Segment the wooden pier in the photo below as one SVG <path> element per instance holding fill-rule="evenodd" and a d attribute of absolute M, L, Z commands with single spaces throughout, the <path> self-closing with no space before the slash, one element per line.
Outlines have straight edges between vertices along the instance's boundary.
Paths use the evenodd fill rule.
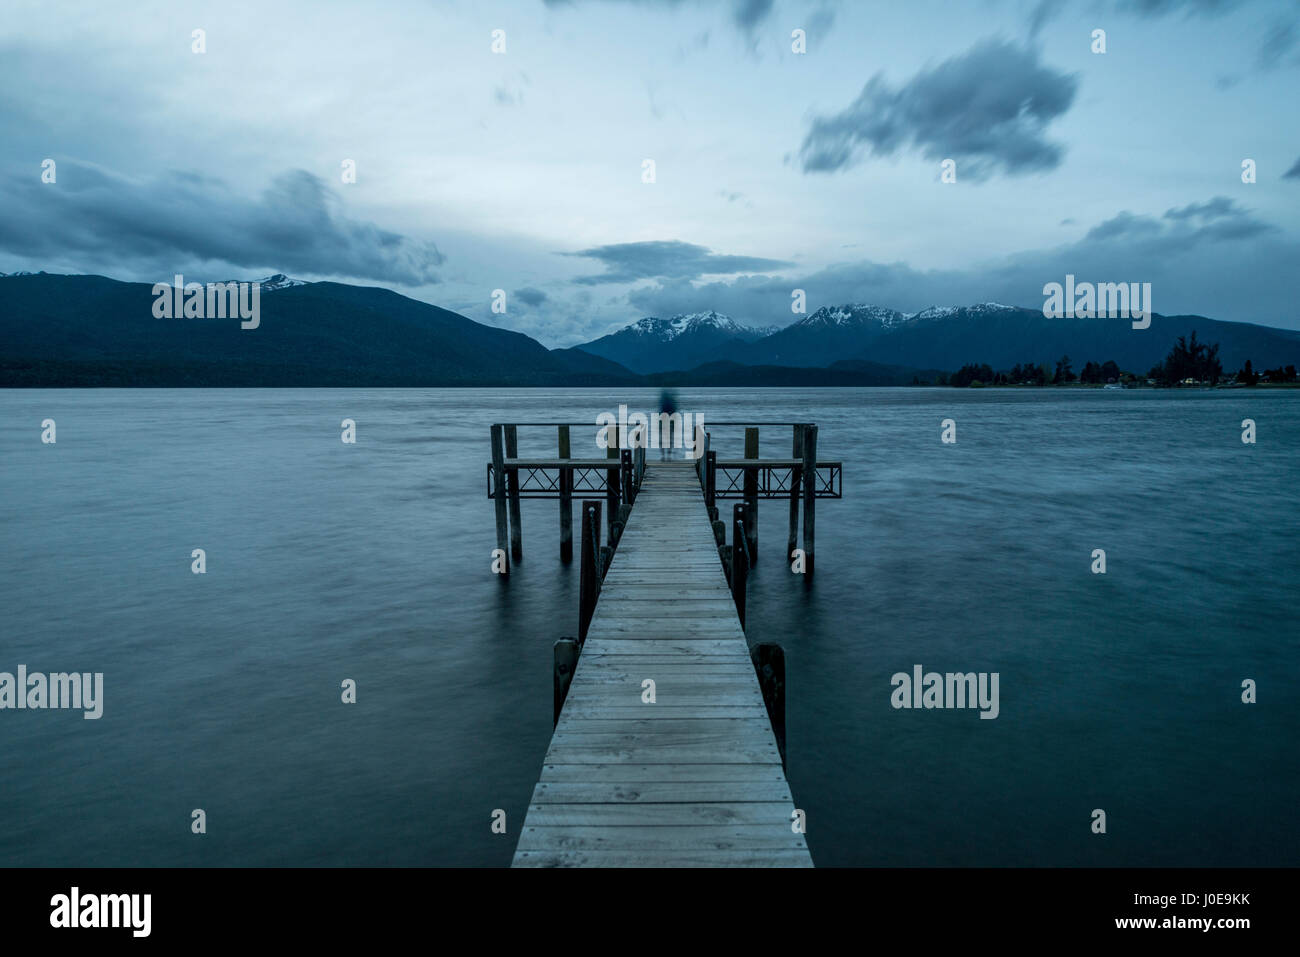
<path fill-rule="evenodd" d="M 496 500 L 499 548 L 521 558 L 518 502 L 521 497 L 560 498 L 561 558 L 572 556 L 572 498 L 575 492 L 605 496 L 581 501 L 581 579 L 578 636 L 555 642 L 555 730 L 517 842 L 513 866 L 679 866 L 812 867 L 802 812 L 797 809 L 785 775 L 784 654 L 777 645 L 748 646 L 744 630 L 747 572 L 757 558 L 757 498 L 790 498 L 788 557 L 795 547 L 799 501 L 804 500 L 804 541 L 812 551 L 812 500 L 840 496 L 841 463 L 816 461 L 816 426 L 796 425 L 792 458 L 759 459 L 756 429 L 746 429 L 745 457 L 719 462 L 711 449 L 692 460 L 647 462 L 643 448 L 610 449 L 608 458 L 570 458 L 569 428 L 559 425 L 559 459 L 519 457 L 511 426 L 493 426 L 493 460 L 488 469 L 489 495 Z M 728 524 L 720 520 L 716 499 L 738 497 Z M 607 507 L 607 544 L 601 545 L 601 506 Z"/>
<path fill-rule="evenodd" d="M 688 464 L 650 463 L 600 591 L 600 596 L 519 838 L 514 866 L 812 866 L 804 836 L 794 829 L 794 805 L 744 634 L 718 556 L 716 541 L 694 469 Z M 654 703 L 647 703 L 647 681 L 654 681 Z"/>

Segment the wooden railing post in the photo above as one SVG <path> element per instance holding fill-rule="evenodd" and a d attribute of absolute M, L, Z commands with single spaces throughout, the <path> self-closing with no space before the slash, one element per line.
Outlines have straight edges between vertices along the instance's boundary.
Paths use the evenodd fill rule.
<path fill-rule="evenodd" d="M 493 471 L 493 494 L 495 510 L 497 549 L 504 555 L 502 563 L 505 570 L 502 576 L 508 576 L 510 567 L 506 483 L 504 464 L 503 425 L 493 424 L 490 429 L 491 435 Z"/>
<path fill-rule="evenodd" d="M 803 442 L 803 426 L 796 423 L 793 427 L 793 443 L 792 456 L 796 463 L 791 470 L 789 492 L 789 525 L 786 564 L 792 563 L 794 559 L 794 552 L 798 545 L 799 501 L 801 493 Z"/>
<path fill-rule="evenodd" d="M 814 571 L 815 506 L 816 484 L 816 454 L 818 427 L 814 424 L 805 424 L 803 432 L 803 480 L 804 498 L 803 539 L 802 546 L 805 557 L 805 581 L 811 581 Z"/>
<path fill-rule="evenodd" d="M 613 542 L 613 519 L 616 514 L 620 499 L 619 488 L 619 477 L 620 469 L 619 465 L 620 447 L 619 431 L 618 424 L 608 426 L 607 458 L 615 460 L 612 467 L 606 470 L 606 495 L 609 520 L 608 524 L 609 542 Z"/>
<path fill-rule="evenodd" d="M 707 453 L 705 499 L 707 508 L 711 510 L 715 509 L 716 487 L 716 452 L 711 450 Z"/>
<path fill-rule="evenodd" d="M 553 644 L 553 690 L 554 694 L 553 711 L 553 727 L 557 724 L 570 687 L 579 657 L 579 643 L 571 638 L 561 638 Z"/>
<path fill-rule="evenodd" d="M 746 598 L 747 577 L 750 563 L 747 544 L 747 537 L 744 518 L 746 509 L 744 503 L 735 503 L 733 512 L 732 573 L 731 577 L 732 591 L 738 617 L 743 631 L 745 626 Z"/>
<path fill-rule="evenodd" d="M 745 469 L 743 494 L 746 507 L 746 517 L 745 521 L 750 565 L 756 565 L 758 554 L 757 518 L 758 506 L 758 467 L 750 466 Z M 757 459 L 759 455 L 759 427 L 747 427 L 745 431 L 745 451 L 744 455 L 746 459 Z"/>
<path fill-rule="evenodd" d="M 630 449 L 623 449 L 620 454 L 620 472 L 622 500 L 623 504 L 630 505 L 632 501 L 634 492 L 633 486 L 632 453 Z"/>
<path fill-rule="evenodd" d="M 601 560 L 599 541 L 601 514 L 601 503 L 597 501 L 582 501 L 580 567 L 579 620 L 578 642 L 580 647 L 585 642 L 591 618 L 595 608 L 601 585 L 601 575 L 597 565 Z"/>
<path fill-rule="evenodd" d="M 517 468 L 508 468 L 507 479 L 509 489 L 510 537 L 512 558 L 519 561 L 522 557 L 520 491 L 520 480 Z M 517 431 L 516 425 L 505 425 L 505 454 L 508 459 L 518 458 Z"/>
<path fill-rule="evenodd" d="M 560 518 L 560 555 L 562 562 L 569 563 L 572 559 L 573 548 L 572 539 L 572 500 L 573 472 L 571 468 L 561 465 L 559 472 Z M 570 433 L 569 426 L 561 424 L 558 428 L 558 454 L 561 461 L 571 458 Z"/>
<path fill-rule="evenodd" d="M 784 769 L 786 765 L 785 681 L 785 659 L 782 647 L 774 643 L 762 643 L 752 649 L 751 656 Z"/>
<path fill-rule="evenodd" d="M 634 481 L 635 490 L 639 492 L 640 487 L 645 470 L 645 455 L 646 427 L 639 426 L 633 431 Z"/>

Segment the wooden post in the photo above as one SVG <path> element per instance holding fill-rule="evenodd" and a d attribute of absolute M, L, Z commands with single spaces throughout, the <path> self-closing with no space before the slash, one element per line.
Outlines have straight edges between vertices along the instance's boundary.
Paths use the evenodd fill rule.
<path fill-rule="evenodd" d="M 707 492 L 707 469 L 708 455 L 710 448 L 710 433 L 704 430 L 700 427 L 702 434 L 702 444 L 697 444 L 697 450 L 699 454 L 697 461 L 697 473 L 700 483 L 702 492 Z"/>
<path fill-rule="evenodd" d="M 706 455 L 706 464 L 707 480 L 705 492 L 706 507 L 710 509 L 715 509 L 716 485 L 716 452 L 711 450 Z"/>
<path fill-rule="evenodd" d="M 600 590 L 600 575 L 596 564 L 600 561 L 599 540 L 601 513 L 601 501 L 582 501 L 580 568 L 579 623 L 578 643 L 580 647 L 585 641 L 590 622 Z"/>
<path fill-rule="evenodd" d="M 789 526 L 787 552 L 787 563 L 793 562 L 794 552 L 798 545 L 799 500 L 801 492 L 802 467 L 800 463 L 803 455 L 803 426 L 796 423 L 793 427 L 793 457 L 797 463 L 791 469 L 789 495 Z"/>
<path fill-rule="evenodd" d="M 616 518 L 612 520 L 613 529 L 611 551 L 616 548 L 625 528 L 631 510 L 631 506 L 625 503 L 619 506 Z"/>
<path fill-rule="evenodd" d="M 818 427 L 813 424 L 806 424 L 803 430 L 803 487 L 804 497 L 803 540 L 802 545 L 805 556 L 805 581 L 811 581 L 814 571 L 815 504 L 816 478 L 816 451 Z"/>
<path fill-rule="evenodd" d="M 497 547 L 503 554 L 504 575 L 508 577 L 510 564 L 509 556 L 506 483 L 504 467 L 503 426 L 495 423 L 490 429 L 492 446 L 493 480 L 493 493 L 495 510 Z"/>
<path fill-rule="evenodd" d="M 607 500 L 609 523 L 608 521 L 609 542 L 613 542 L 613 520 L 619 504 L 619 466 L 620 446 L 618 425 L 614 424 L 608 427 L 607 458 L 615 460 L 614 466 L 606 470 Z"/>
<path fill-rule="evenodd" d="M 522 557 L 521 522 L 519 476 L 517 468 L 508 468 L 507 479 L 509 489 L 510 537 L 512 558 L 519 561 Z M 518 458 L 517 438 L 517 427 L 513 425 L 505 425 L 505 453 L 507 458 Z"/>
<path fill-rule="evenodd" d="M 579 655 L 579 646 L 577 641 L 571 638 L 563 638 L 556 641 L 553 646 L 553 686 L 554 692 L 553 725 L 557 725 L 577 664 Z"/>
<path fill-rule="evenodd" d="M 740 624 L 743 631 L 745 626 L 746 592 L 748 572 L 750 561 L 747 545 L 747 535 L 744 518 L 746 510 L 744 503 L 735 503 L 733 510 L 732 580 L 732 591 Z"/>
<path fill-rule="evenodd" d="M 743 493 L 746 509 L 745 526 L 746 530 L 750 565 L 756 565 L 758 554 L 757 518 L 758 500 L 758 469 L 755 465 L 745 469 Z M 759 427 L 747 427 L 745 433 L 745 459 L 755 459 L 759 458 Z"/>
<path fill-rule="evenodd" d="M 766 708 L 784 768 L 786 763 L 785 690 L 785 659 L 782 647 L 774 643 L 762 643 L 752 648 L 751 655 Z"/>
<path fill-rule="evenodd" d="M 573 548 L 572 537 L 572 497 L 573 473 L 571 468 L 561 466 L 559 473 L 560 515 L 560 555 L 562 562 L 569 563 L 572 559 Z M 569 426 L 561 424 L 558 428 L 558 454 L 561 461 L 571 458 L 570 433 Z"/>
<path fill-rule="evenodd" d="M 632 465 L 632 450 L 625 449 L 620 452 L 620 472 L 622 501 L 624 505 L 631 505 L 633 494 Z"/>
<path fill-rule="evenodd" d="M 635 489 L 638 493 L 645 470 L 645 452 L 646 428 L 639 425 L 633 433 L 634 483 Z"/>

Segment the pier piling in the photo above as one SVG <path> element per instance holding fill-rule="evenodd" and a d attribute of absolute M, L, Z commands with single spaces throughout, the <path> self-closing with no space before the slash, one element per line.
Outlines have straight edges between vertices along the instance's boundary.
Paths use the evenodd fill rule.
<path fill-rule="evenodd" d="M 510 567 L 506 488 L 504 464 L 503 425 L 495 424 L 491 426 L 492 461 L 494 482 L 494 496 L 497 548 L 503 555 L 504 576 L 508 576 Z"/>
<path fill-rule="evenodd" d="M 561 465 L 559 469 L 560 533 L 560 555 L 562 562 L 569 563 L 572 559 L 572 506 L 573 472 L 572 468 Z M 571 456 L 570 433 L 568 425 L 559 425 L 558 430 L 558 455 L 560 460 L 568 460 Z"/>
<path fill-rule="evenodd" d="M 608 426 L 607 458 L 615 460 L 606 473 L 606 490 L 608 522 L 608 540 L 612 545 L 613 539 L 613 521 L 620 501 L 619 476 L 621 470 L 620 455 L 620 440 L 618 424 Z"/>
<path fill-rule="evenodd" d="M 511 556 L 516 561 L 522 559 L 520 488 L 518 468 L 507 468 L 507 478 L 509 498 Z M 505 425 L 505 454 L 508 459 L 518 459 L 517 425 Z"/>
<path fill-rule="evenodd" d="M 562 638 L 555 642 L 553 648 L 553 677 L 554 691 L 553 726 L 557 724 L 570 687 L 579 657 L 579 646 L 576 640 L 569 638 Z"/>
<path fill-rule="evenodd" d="M 746 507 L 745 525 L 746 529 L 750 564 L 755 566 L 758 556 L 757 513 L 758 509 L 758 466 L 746 466 L 744 475 L 743 494 Z M 757 460 L 759 456 L 759 427 L 747 427 L 745 431 L 744 456 L 746 460 Z"/>
<path fill-rule="evenodd" d="M 785 658 L 782 646 L 775 643 L 760 643 L 752 649 L 751 656 L 762 695 L 780 754 L 783 769 L 786 765 L 785 681 Z"/>
<path fill-rule="evenodd" d="M 791 469 L 789 488 L 789 523 L 786 564 L 792 563 L 794 559 L 794 551 L 798 547 L 799 501 L 802 491 L 801 487 L 803 450 L 803 424 L 794 424 L 793 429 L 793 441 L 792 456 L 795 462 Z"/>
<path fill-rule="evenodd" d="M 733 541 L 731 553 L 732 563 L 732 593 L 741 627 L 743 632 L 745 627 L 746 613 L 746 595 L 748 572 L 751 563 L 748 545 L 748 536 L 745 523 L 746 507 L 744 503 L 736 503 L 733 508 Z"/>
<path fill-rule="evenodd" d="M 818 428 L 815 424 L 805 424 L 803 430 L 803 474 L 804 496 L 803 537 L 802 545 L 805 555 L 805 582 L 811 582 L 814 572 L 815 505 L 816 493 L 816 452 Z"/>
<path fill-rule="evenodd" d="M 600 590 L 600 576 L 598 565 L 602 560 L 599 540 L 601 517 L 601 503 L 597 501 L 583 501 L 582 506 L 579 601 L 579 627 L 578 642 L 580 647 L 585 641 Z"/>

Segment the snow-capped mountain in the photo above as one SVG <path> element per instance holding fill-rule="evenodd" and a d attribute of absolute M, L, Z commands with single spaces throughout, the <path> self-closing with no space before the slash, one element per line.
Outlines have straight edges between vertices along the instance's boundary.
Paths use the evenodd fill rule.
<path fill-rule="evenodd" d="M 651 317 L 643 318 L 622 330 L 653 338 L 666 343 L 682 335 L 716 331 L 736 338 L 753 339 L 763 334 L 758 330 L 742 325 L 732 318 L 713 311 L 678 315 L 666 319 Z"/>
<path fill-rule="evenodd" d="M 1016 307 L 1007 306 L 996 302 L 986 302 L 964 307 L 954 306 L 930 306 L 906 317 L 909 321 L 947 318 L 955 316 L 976 317 L 985 316 L 1004 311 L 1014 311 Z"/>
<path fill-rule="evenodd" d="M 278 273 L 258 280 L 226 280 L 226 282 L 255 282 L 259 284 L 261 293 L 272 292 L 291 287 L 309 285 L 306 282 L 290 278 L 283 274 Z"/>
<path fill-rule="evenodd" d="M 769 334 L 769 330 L 750 327 L 715 311 L 674 315 L 670 318 L 646 317 L 614 333 L 576 347 L 586 352 L 612 360 L 642 374 L 693 368 L 704 363 L 733 358 L 734 351 Z"/>
<path fill-rule="evenodd" d="M 679 315 L 669 318 L 645 317 L 611 335 L 584 344 L 576 348 L 613 360 L 641 374 L 690 369 L 705 363 L 725 360 L 750 365 L 823 367 L 840 360 L 868 357 L 875 341 L 898 334 L 914 326 L 927 326 L 935 322 L 984 320 L 1002 313 L 1014 313 L 1019 310 L 992 301 L 969 306 L 930 306 L 910 314 L 884 306 L 860 302 L 823 306 L 783 328 L 755 328 L 713 311 Z"/>
<path fill-rule="evenodd" d="M 864 304 L 848 304 L 841 306 L 824 306 L 794 324 L 807 327 L 846 328 L 867 326 L 889 328 L 905 320 L 904 314 L 896 310 L 880 306 Z"/>
<path fill-rule="evenodd" d="M 263 292 L 274 291 L 291 287 L 308 285 L 308 283 L 288 277 L 286 275 L 278 273 L 258 281 Z"/>

